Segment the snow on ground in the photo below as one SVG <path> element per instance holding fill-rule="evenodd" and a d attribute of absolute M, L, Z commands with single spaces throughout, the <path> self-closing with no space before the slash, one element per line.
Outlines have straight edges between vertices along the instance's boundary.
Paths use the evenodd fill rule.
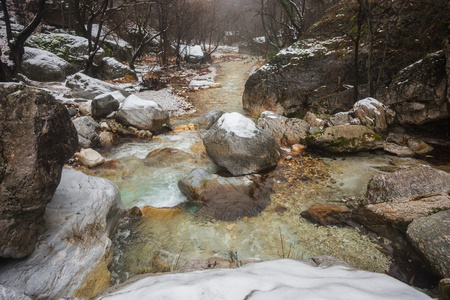
<path fill-rule="evenodd" d="M 220 127 L 228 132 L 231 132 L 238 136 L 246 138 L 250 138 L 254 136 L 258 130 L 254 122 L 240 114 L 236 112 L 230 113 L 224 113 L 218 121 L 218 124 Z"/>
<path fill-rule="evenodd" d="M 316 267 L 294 260 L 284 259 L 282 260 L 271 261 L 249 264 L 237 269 L 219 269 L 146 277 L 128 284 L 112 293 L 99 297 L 99 299 L 112 300 L 145 299 L 168 299 L 200 300 L 220 299 L 235 300 L 250 299 L 271 300 L 275 299 L 330 300 L 391 300 L 406 299 L 411 300 L 432 299 L 426 295 L 403 283 L 387 275 L 351 269 L 343 266 L 337 266 L 325 268 Z"/>
<path fill-rule="evenodd" d="M 168 111 L 170 116 L 177 116 L 194 113 L 196 111 L 193 105 L 184 100 L 184 98 L 176 95 L 171 87 L 169 87 L 157 91 L 151 90 L 140 92 L 136 94 L 140 98 L 153 101 L 160 105 L 162 108 Z"/>

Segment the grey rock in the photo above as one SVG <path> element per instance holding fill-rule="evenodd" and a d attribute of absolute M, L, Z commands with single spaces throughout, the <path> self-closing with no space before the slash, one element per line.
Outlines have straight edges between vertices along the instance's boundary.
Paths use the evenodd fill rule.
<path fill-rule="evenodd" d="M 373 130 L 378 133 L 382 133 L 386 131 L 388 127 L 388 123 L 386 117 L 384 105 L 380 102 L 373 98 L 368 97 L 364 99 L 360 100 L 355 103 L 353 108 L 354 116 L 360 120 L 361 124 Z"/>
<path fill-rule="evenodd" d="M 432 168 L 428 166 L 409 167 L 403 168 L 395 172 L 386 174 L 378 174 L 372 177 L 368 184 L 367 192 L 362 204 L 364 205 L 358 209 L 358 214 L 363 215 L 366 220 L 377 220 L 381 223 L 393 225 L 397 226 L 401 228 L 418 218 L 430 215 L 437 211 L 450 208 L 450 174 Z"/>
<path fill-rule="evenodd" d="M 329 120 L 330 121 L 332 126 L 346 125 L 350 125 L 354 118 L 352 117 L 351 116 L 349 112 L 340 112 L 331 116 Z"/>
<path fill-rule="evenodd" d="M 401 157 L 411 157 L 415 154 L 409 147 L 400 145 L 395 143 L 391 143 L 385 142 L 384 144 L 383 142 L 383 147 L 384 151 L 385 151 L 398 156 Z"/>
<path fill-rule="evenodd" d="M 92 117 L 88 116 L 82 116 L 84 117 L 77 118 L 73 120 L 73 124 L 74 124 L 78 134 L 79 147 L 84 148 L 89 148 L 96 147 L 99 143 L 99 138 L 100 126 Z"/>
<path fill-rule="evenodd" d="M 433 147 L 429 145 L 423 141 L 419 139 L 415 138 L 409 138 L 407 142 L 408 147 L 415 153 L 421 155 L 423 155 L 431 152 L 432 150 L 433 152 Z"/>
<path fill-rule="evenodd" d="M 232 175 L 237 176 L 260 172 L 272 168 L 276 166 L 281 155 L 281 151 L 280 147 L 276 141 L 270 134 L 256 126 L 252 121 L 237 113 L 227 113 L 222 116 L 206 133 L 203 140 L 208 156 L 218 165 L 226 168 Z"/>
<path fill-rule="evenodd" d="M 114 58 L 110 57 L 104 57 L 99 67 L 99 72 L 100 78 L 104 80 L 111 79 L 121 78 L 127 76 L 127 75 L 132 77 L 133 79 L 137 80 L 137 76 L 135 71 L 134 71 L 129 67 L 121 63 Z"/>
<path fill-rule="evenodd" d="M 70 65 L 67 61 L 48 51 L 29 47 L 25 47 L 25 52 L 23 56 L 23 61 L 21 67 L 21 72 L 29 78 L 33 80 L 40 81 L 65 81 L 66 75 L 70 75 Z"/>
<path fill-rule="evenodd" d="M 46 92 L 32 89 L 17 85 L 12 85 L 7 88 L 0 88 L 0 233 L 0 257 L 20 258 L 32 253 L 37 239 L 44 230 L 45 225 L 43 221 L 45 206 L 52 198 L 60 179 L 62 166 L 73 154 L 78 146 L 77 135 L 66 108 Z"/>
<path fill-rule="evenodd" d="M 106 116 L 115 111 L 119 109 L 120 104 L 118 100 L 114 98 L 114 96 L 110 94 L 104 94 L 98 96 L 92 100 L 92 116 L 97 117 L 102 117 Z"/>
<path fill-rule="evenodd" d="M 22 300 L 32 300 L 31 298 L 24 294 L 24 292 L 20 290 L 6 286 L 0 284 L 0 297 L 1 299 Z"/>
<path fill-rule="evenodd" d="M 442 278 L 446 278 L 450 277 L 450 210 L 445 210 L 426 217 L 416 219 L 408 226 L 407 233 L 408 238 L 411 243 L 423 256 L 432 267 Z"/>
<path fill-rule="evenodd" d="M 71 93 L 73 97 L 85 98 L 91 100 L 100 95 L 114 92 L 120 90 L 120 88 L 108 83 L 95 78 L 89 76 L 79 72 L 72 75 L 67 78 L 65 85 L 71 89 Z"/>
<path fill-rule="evenodd" d="M 307 122 L 301 119 L 293 118 L 287 118 L 274 113 L 273 112 L 265 111 L 260 116 L 256 124 L 262 129 L 266 131 L 280 144 L 284 145 L 289 146 L 300 143 L 308 134 L 310 126 Z"/>
<path fill-rule="evenodd" d="M 198 206 L 197 214 L 215 219 L 229 221 L 235 220 L 246 216 L 251 217 L 255 216 L 261 212 L 270 202 L 269 193 L 269 189 L 265 189 L 259 176 L 251 175 L 228 178 L 213 174 L 211 174 L 203 169 L 195 169 L 188 175 L 179 181 L 178 185 L 181 192 L 187 196 L 189 200 Z"/>
<path fill-rule="evenodd" d="M 314 147 L 320 148 L 329 152 L 340 153 L 364 151 L 382 148 L 382 141 L 381 137 L 365 126 L 359 125 L 341 125 L 326 128 L 308 136 L 306 140 L 307 145 Z"/>
<path fill-rule="evenodd" d="M 447 78 L 445 66 L 445 56 L 443 50 L 433 53 L 400 71 L 394 79 L 388 89 L 385 103 L 396 111 L 398 121 L 402 124 L 409 124 L 418 125 L 437 120 L 449 117 L 449 103 L 447 99 L 446 90 Z"/>
<path fill-rule="evenodd" d="M 305 121 L 312 127 L 323 127 L 324 125 L 324 121 L 321 119 L 317 118 L 317 116 L 313 113 L 309 111 L 305 114 L 305 115 L 303 119 Z"/>
<path fill-rule="evenodd" d="M 98 266 L 105 262 L 111 249 L 111 242 L 109 237 L 116 227 L 122 211 L 119 188 L 111 181 L 101 178 L 88 176 L 83 173 L 70 169 L 63 169 L 61 181 L 52 200 L 45 209 L 45 216 L 46 230 L 40 239 L 35 251 L 24 260 L 8 262 L 0 267 L 0 283 L 15 288 L 24 290 L 25 294 L 35 299 L 58 299 L 64 297 L 74 297 L 82 285 L 87 275 Z M 108 276 L 109 272 L 105 263 L 103 276 Z"/>
<path fill-rule="evenodd" d="M 207 130 L 213 126 L 217 121 L 225 112 L 221 110 L 213 110 L 198 118 L 194 121 L 194 123 L 197 129 L 205 129 Z"/>
<path fill-rule="evenodd" d="M 159 134 L 170 130 L 170 122 L 169 113 L 158 104 L 154 102 L 141 99 L 133 95 L 131 95 L 125 100 L 121 109 L 117 112 L 116 119 L 121 124 L 134 127 L 141 130 L 149 130 L 154 134 Z"/>

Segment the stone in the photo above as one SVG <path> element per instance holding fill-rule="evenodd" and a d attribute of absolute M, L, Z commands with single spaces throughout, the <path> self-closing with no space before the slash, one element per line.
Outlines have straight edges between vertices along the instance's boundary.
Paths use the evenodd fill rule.
<path fill-rule="evenodd" d="M 103 94 L 96 97 L 92 100 L 92 116 L 97 117 L 102 117 L 106 116 L 115 111 L 119 109 L 120 104 L 118 100 L 114 98 L 114 96 L 110 94 Z"/>
<path fill-rule="evenodd" d="M 437 170 L 423 164 L 422 166 L 401 168 L 397 171 L 391 173 L 374 175 L 369 182 L 367 192 L 362 202 L 362 206 L 358 208 L 358 215 L 370 223 L 370 220 L 377 220 L 378 223 L 393 225 L 401 229 L 416 219 L 430 215 L 437 211 L 450 208 L 450 174 L 443 171 Z"/>
<path fill-rule="evenodd" d="M 81 114 L 81 115 L 86 116 L 92 116 L 92 103 L 90 102 L 86 102 L 84 103 L 80 103 L 78 108 Z"/>
<path fill-rule="evenodd" d="M 49 93 L 17 85 L 12 85 L 6 88 L 0 87 L 0 232 L 0 257 L 20 258 L 29 255 L 33 250 L 39 236 L 45 230 L 44 215 L 46 205 L 52 198 L 60 179 L 62 167 L 73 154 L 78 146 L 77 135 L 65 106 L 57 102 Z"/>
<path fill-rule="evenodd" d="M 303 145 L 299 144 L 295 144 L 291 146 L 291 151 L 294 153 L 300 153 L 304 151 L 307 147 Z"/>
<path fill-rule="evenodd" d="M 439 283 L 439 290 L 441 294 L 444 299 L 445 300 L 450 300 L 450 278 L 443 278 L 445 279 L 441 279 Z"/>
<path fill-rule="evenodd" d="M 158 104 L 156 102 L 142 99 L 134 95 L 131 95 L 126 98 L 121 108 L 117 113 L 116 120 L 123 125 L 132 126 L 142 130 L 149 130 L 154 134 L 159 134 L 170 130 L 170 124 L 169 113 Z"/>
<path fill-rule="evenodd" d="M 71 74 L 70 70 L 71 66 L 68 62 L 54 54 L 48 51 L 29 47 L 25 47 L 25 52 L 23 56 L 23 60 L 20 71 L 30 79 L 38 81 L 64 81 L 67 75 Z"/>
<path fill-rule="evenodd" d="M 126 76 L 129 76 L 137 81 L 137 76 L 135 71 L 134 71 L 129 67 L 121 63 L 112 57 L 104 57 L 99 67 L 99 75 L 102 80 L 109 80 L 113 79 L 122 78 Z"/>
<path fill-rule="evenodd" d="M 360 100 L 355 103 L 353 108 L 354 116 L 360 120 L 361 124 L 373 130 L 378 133 L 383 133 L 388 129 L 388 124 L 385 113 L 385 108 L 383 104 L 374 98 L 369 97 L 364 99 Z"/>
<path fill-rule="evenodd" d="M 427 154 L 433 151 L 434 150 L 432 146 L 429 145 L 423 141 L 419 139 L 415 138 L 409 138 L 407 142 L 408 147 L 416 154 L 423 155 Z"/>
<path fill-rule="evenodd" d="M 99 95 L 111 93 L 121 89 L 111 84 L 89 76 L 80 72 L 79 72 L 68 77 L 65 84 L 67 88 L 71 88 L 71 92 L 70 92 L 73 97 L 77 97 L 92 100 Z"/>
<path fill-rule="evenodd" d="M 351 215 L 351 211 L 346 207 L 337 205 L 329 204 L 317 204 L 313 206 L 302 212 L 301 211 L 301 216 L 313 222 L 324 226 L 329 225 L 335 225 L 344 224 L 349 219 Z"/>
<path fill-rule="evenodd" d="M 84 67 L 89 48 L 87 39 L 83 37 L 62 33 L 47 34 L 39 33 L 31 35 L 26 41 L 25 45 L 30 47 L 42 49 L 50 52 L 60 57 L 71 64 L 79 70 Z M 103 49 L 99 49 L 95 56 L 94 61 L 95 65 L 99 65 L 105 55 L 105 51 Z"/>
<path fill-rule="evenodd" d="M 324 125 L 324 121 L 316 116 L 315 114 L 309 111 L 305 114 L 305 115 L 303 119 L 305 121 L 312 127 L 322 127 L 322 129 Z"/>
<path fill-rule="evenodd" d="M 445 210 L 426 217 L 415 219 L 408 227 L 407 232 L 407 236 L 412 245 L 417 249 L 431 266 L 433 270 L 443 278 L 450 278 L 450 211 L 450 210 Z"/>
<path fill-rule="evenodd" d="M 265 188 L 259 176 L 251 175 L 236 177 L 222 177 L 215 174 L 211 174 L 203 169 L 196 169 L 179 181 L 178 186 L 181 192 L 188 197 L 188 200 L 198 206 L 197 214 L 203 216 L 219 220 L 230 221 L 236 220 L 245 217 L 252 217 L 258 215 L 270 202 L 269 194 L 270 189 Z"/>
<path fill-rule="evenodd" d="M 24 294 L 24 292 L 20 290 L 13 288 L 5 286 L 4 286 L 0 284 L 0 297 L 1 299 L 22 300 L 32 300 L 31 298 Z"/>
<path fill-rule="evenodd" d="M 195 125 L 198 129 L 206 129 L 206 130 L 210 129 L 225 112 L 220 110 L 213 110 L 198 118 L 194 121 Z"/>
<path fill-rule="evenodd" d="M 385 104 L 390 106 L 396 112 L 398 121 L 402 124 L 417 125 L 450 117 L 449 104 L 446 93 L 447 78 L 445 66 L 446 62 L 443 50 L 433 53 L 403 69 L 396 75 L 388 88 Z"/>
<path fill-rule="evenodd" d="M 99 143 L 99 138 L 100 126 L 92 117 L 88 116 L 77 118 L 73 120 L 73 124 L 74 124 L 78 134 L 79 147 L 84 148 L 89 148 L 96 147 Z"/>
<path fill-rule="evenodd" d="M 104 163 L 105 162 L 105 158 L 96 151 L 90 148 L 86 149 L 81 149 L 81 150 L 78 157 L 79 161 L 85 166 L 91 168 L 98 166 Z"/>
<path fill-rule="evenodd" d="M 176 133 L 188 131 L 190 131 L 189 127 L 186 125 L 181 125 L 176 127 L 172 130 Z"/>
<path fill-rule="evenodd" d="M 193 159 L 192 155 L 184 151 L 178 149 L 172 148 L 165 148 L 159 149 L 153 151 L 148 154 L 144 160 L 144 163 L 147 165 L 163 167 L 171 166 L 175 164 L 179 164 Z"/>
<path fill-rule="evenodd" d="M 384 141 L 383 146 L 384 151 L 394 154 L 400 157 L 410 157 L 414 156 L 415 153 L 408 147 L 406 146 L 402 146 L 395 143 L 391 143 L 385 142 Z"/>
<path fill-rule="evenodd" d="M 109 272 L 107 268 L 107 263 L 110 258 L 111 242 L 109 237 L 116 228 L 123 209 L 118 187 L 110 181 L 102 178 L 88 176 L 72 169 L 63 169 L 61 181 L 51 201 L 45 209 L 45 218 L 46 230 L 40 239 L 35 251 L 29 256 L 22 260 L 5 262 L 0 268 L 0 284 L 22 290 L 25 294 L 34 299 L 58 299 L 68 297 L 77 297 L 81 294 L 87 299 L 95 296 L 94 290 L 98 294 L 109 286 Z M 92 285 L 90 291 L 81 290 L 87 279 Z M 95 285 L 102 282 L 102 286 Z"/>
<path fill-rule="evenodd" d="M 336 126 L 328 127 L 310 135 L 306 138 L 306 144 L 309 146 L 318 148 L 335 153 L 345 153 L 363 151 L 372 150 L 382 148 L 382 140 L 380 136 L 367 127 L 360 125 L 342 125 Z"/>
<path fill-rule="evenodd" d="M 252 121 L 237 113 L 226 113 L 207 131 L 203 139 L 203 142 L 208 155 L 216 164 L 225 168 L 233 175 L 237 176 L 261 172 L 276 167 L 281 154 L 281 150 L 276 140 L 265 131 L 257 127 Z"/>
<path fill-rule="evenodd" d="M 257 126 L 266 131 L 280 144 L 288 146 L 299 143 L 305 139 L 308 133 L 310 126 L 307 122 L 301 119 L 293 118 L 287 118 L 274 113 L 269 111 L 264 111 L 260 116 L 257 122 Z"/>
<path fill-rule="evenodd" d="M 349 112 L 340 112 L 331 116 L 329 120 L 330 121 L 332 126 L 347 125 L 351 125 L 354 119 Z M 354 125 L 358 125 L 360 124 L 352 124 Z"/>
<path fill-rule="evenodd" d="M 115 136 L 114 135 L 112 132 L 105 131 L 101 131 L 99 135 L 99 143 L 101 147 L 110 147 L 113 145 Z"/>

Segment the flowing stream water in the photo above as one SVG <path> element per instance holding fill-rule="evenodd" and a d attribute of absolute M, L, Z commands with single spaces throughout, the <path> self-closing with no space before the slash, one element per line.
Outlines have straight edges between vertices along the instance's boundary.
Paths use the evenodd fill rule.
<path fill-rule="evenodd" d="M 377 167 L 416 163 L 413 159 L 401 159 L 379 153 L 367 153 L 351 156 L 322 158 L 309 153 L 291 158 L 284 156 L 274 174 L 275 180 L 269 206 L 257 216 L 232 222 L 216 221 L 197 217 L 192 209 L 183 205 L 187 200 L 178 189 L 177 182 L 195 168 L 204 168 L 213 173 L 217 166 L 202 151 L 202 132 L 188 131 L 161 135 L 146 141 L 133 140 L 102 152 L 108 162 L 103 167 L 85 171 L 91 174 L 108 178 L 119 185 L 123 202 L 129 208 L 136 206 L 142 209 L 143 217 L 123 223 L 113 241 L 114 259 L 111 267 L 113 283 L 122 282 L 135 274 L 175 270 L 189 260 L 216 257 L 235 260 L 254 259 L 269 260 L 283 258 L 306 258 L 323 255 L 335 256 L 360 269 L 378 272 L 388 271 L 392 256 L 386 255 L 389 241 L 375 238 L 362 234 L 356 227 L 318 226 L 299 216 L 302 211 L 317 203 L 331 203 L 344 205 L 346 202 L 361 199 L 364 195 L 369 178 L 374 174 L 381 172 Z M 221 109 L 228 112 L 235 111 L 243 113 L 241 100 L 245 82 L 257 62 L 250 58 L 236 57 L 215 61 L 219 75 L 216 79 L 223 87 L 191 93 L 190 97 L 198 110 L 196 114 L 173 119 L 172 124 L 188 124 L 190 119 L 214 109 Z M 154 150 L 170 148 L 175 155 L 162 156 L 156 160 L 146 161 L 146 155 Z"/>

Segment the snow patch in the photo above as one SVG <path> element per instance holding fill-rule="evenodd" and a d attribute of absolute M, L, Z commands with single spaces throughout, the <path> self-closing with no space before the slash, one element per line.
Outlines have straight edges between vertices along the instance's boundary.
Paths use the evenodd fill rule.
<path fill-rule="evenodd" d="M 256 134 L 258 130 L 254 122 L 240 114 L 236 112 L 226 113 L 218 120 L 219 127 L 227 131 L 227 132 L 231 132 L 238 136 L 246 138 L 251 138 Z"/>
<path fill-rule="evenodd" d="M 121 108 L 123 110 L 134 110 L 143 109 L 154 108 L 161 109 L 161 108 L 156 102 L 149 100 L 145 100 L 134 95 L 129 95 L 125 100 Z"/>
<path fill-rule="evenodd" d="M 158 276 L 150 276 L 131 283 L 117 291 L 98 298 L 112 300 L 145 299 L 150 295 L 152 299 L 183 299 L 187 300 L 226 299 L 258 299 L 262 300 L 283 299 L 324 300 L 354 300 L 358 299 L 371 300 L 392 300 L 396 299 L 425 300 L 431 298 L 409 286 L 387 275 L 351 269 L 343 266 L 337 266 L 325 268 L 316 267 L 294 260 L 284 259 L 282 260 L 271 261 L 249 264 L 237 269 L 220 269 L 199 271 L 187 273 L 169 274 Z"/>

